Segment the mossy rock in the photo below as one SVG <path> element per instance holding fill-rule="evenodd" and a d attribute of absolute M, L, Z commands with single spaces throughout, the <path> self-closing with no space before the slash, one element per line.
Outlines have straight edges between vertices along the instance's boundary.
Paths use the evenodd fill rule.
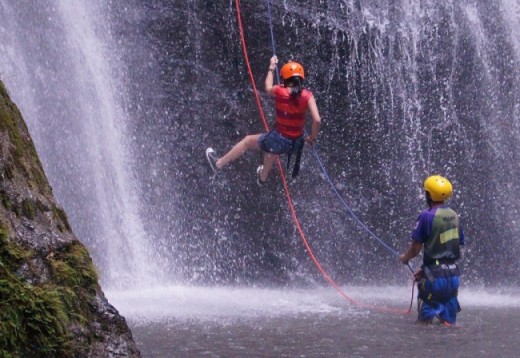
<path fill-rule="evenodd" d="M 36 253 L 9 242 L 8 231 L 4 228 L 0 228 L 0 357 L 26 357 L 73 356 L 78 352 L 87 351 L 88 347 L 82 345 L 90 341 L 94 337 L 83 337 L 79 340 L 72 333 L 71 327 L 82 326 L 93 318 L 93 307 L 97 290 L 97 275 L 87 251 L 79 242 L 74 241 L 66 244 L 58 251 L 47 255 L 46 263 L 51 268 L 52 280 L 45 284 L 33 285 L 26 282 L 17 274 L 22 264 L 32 257 L 37 257 Z"/>
<path fill-rule="evenodd" d="M 0 81 L 0 204 L 0 357 L 79 357 L 102 356 L 114 354 L 135 357 L 140 356 L 124 318 L 108 303 L 98 283 L 98 276 L 87 250 L 77 239 L 73 233 L 64 210 L 56 203 L 26 125 L 17 107 L 11 100 L 2 82 Z"/>
<path fill-rule="evenodd" d="M 9 179 L 15 178 L 17 172 L 24 179 L 30 188 L 37 189 L 42 195 L 53 194 L 49 185 L 40 161 L 26 125 L 17 107 L 10 99 L 1 81 L 0 82 L 0 131 L 6 133 L 9 138 L 9 154 L 11 158 L 10 163 L 6 163 L 3 169 L 5 177 Z"/>

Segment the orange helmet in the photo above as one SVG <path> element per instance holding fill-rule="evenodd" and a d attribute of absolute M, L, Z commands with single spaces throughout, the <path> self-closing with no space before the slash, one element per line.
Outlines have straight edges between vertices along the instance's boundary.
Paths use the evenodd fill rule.
<path fill-rule="evenodd" d="M 281 77 L 285 80 L 289 79 L 291 77 L 295 76 L 299 77 L 303 80 L 305 78 L 304 73 L 304 69 L 302 65 L 296 62 L 289 62 L 285 64 L 281 67 L 280 73 Z"/>

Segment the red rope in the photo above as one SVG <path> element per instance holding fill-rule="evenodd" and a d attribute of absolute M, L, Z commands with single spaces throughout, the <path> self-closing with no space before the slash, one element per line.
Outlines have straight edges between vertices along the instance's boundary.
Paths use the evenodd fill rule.
<path fill-rule="evenodd" d="M 412 301 L 407 311 L 389 309 L 368 305 L 364 305 L 359 303 L 347 295 L 335 282 L 325 270 L 315 256 L 306 238 L 296 213 L 289 190 L 287 181 L 279 158 L 277 158 L 277 164 L 283 185 L 285 194 L 294 223 L 306 249 L 311 259 L 317 268 L 329 284 L 333 287 L 345 298 L 350 302 L 361 307 L 370 308 L 381 311 L 404 313 L 410 313 L 413 300 L 413 289 L 412 292 Z M 261 103 L 259 94 L 252 71 L 248 55 L 241 16 L 240 5 L 240 0 L 236 0 L 236 4 L 237 18 L 244 57 L 255 96 L 256 102 L 265 130 L 268 131 L 269 127 Z"/>
<path fill-rule="evenodd" d="M 240 4 L 239 0 L 236 0 L 237 18 L 240 31 L 240 35 L 242 44 L 243 53 L 251 83 L 254 91 L 256 102 L 258 108 L 260 113 L 259 113 L 265 129 L 267 131 L 269 130 L 269 126 L 265 116 L 256 85 L 253 75 L 250 63 L 246 45 L 240 9 Z"/>

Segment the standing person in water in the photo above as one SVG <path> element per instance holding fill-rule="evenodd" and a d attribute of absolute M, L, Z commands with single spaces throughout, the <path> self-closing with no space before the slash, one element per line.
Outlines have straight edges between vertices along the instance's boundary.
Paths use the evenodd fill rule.
<path fill-rule="evenodd" d="M 298 62 L 288 62 L 280 69 L 280 75 L 283 81 L 283 85 L 273 85 L 274 74 L 278 60 L 274 55 L 270 60 L 269 68 L 265 81 L 265 91 L 274 98 L 276 115 L 275 128 L 267 133 L 247 135 L 226 154 L 219 159 L 213 147 L 207 148 L 206 156 L 212 168 L 215 172 L 242 156 L 247 150 L 263 150 L 263 165 L 257 166 L 257 181 L 259 185 L 263 185 L 267 179 L 277 155 L 297 153 L 295 168 L 293 172 L 293 177 L 298 174 L 301 152 L 305 142 L 312 144 L 317 139 L 321 124 L 319 112 L 312 92 L 302 87 L 305 77 L 304 68 Z M 305 116 L 308 111 L 312 119 L 311 134 L 304 139 Z"/>
<path fill-rule="evenodd" d="M 459 269 L 455 262 L 461 257 L 461 248 L 464 244 L 464 234 L 459 224 L 459 219 L 457 213 L 445 204 L 446 200 L 452 196 L 452 185 L 445 177 L 434 175 L 427 178 L 424 183 L 424 187 L 428 208 L 421 212 L 411 236 L 412 241 L 407 251 L 399 257 L 402 264 L 408 264 L 409 260 L 417 256 L 423 247 L 423 264 L 420 270 L 415 274 L 418 285 L 418 322 L 431 323 L 436 316 L 444 324 L 455 324 L 457 313 L 461 310 L 457 297 L 459 285 Z"/>

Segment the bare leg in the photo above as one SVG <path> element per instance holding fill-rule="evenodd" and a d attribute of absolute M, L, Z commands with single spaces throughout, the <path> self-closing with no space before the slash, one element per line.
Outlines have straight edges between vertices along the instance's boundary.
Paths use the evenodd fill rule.
<path fill-rule="evenodd" d="M 264 153 L 263 160 L 263 169 L 261 173 L 260 174 L 260 179 L 263 183 L 264 182 L 266 181 L 271 170 L 274 162 L 277 157 L 277 155 L 268 153 Z"/>
<path fill-rule="evenodd" d="M 246 151 L 251 150 L 261 150 L 258 144 L 258 140 L 260 133 L 255 135 L 248 135 L 239 142 L 227 153 L 224 156 L 217 160 L 216 165 L 217 168 L 220 169 L 231 162 L 241 157 Z"/>

